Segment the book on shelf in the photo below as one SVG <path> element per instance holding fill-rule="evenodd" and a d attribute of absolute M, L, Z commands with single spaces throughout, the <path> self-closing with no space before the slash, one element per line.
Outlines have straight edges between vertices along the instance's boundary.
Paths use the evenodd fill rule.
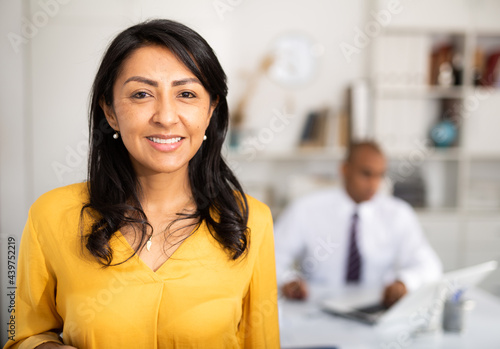
<path fill-rule="evenodd" d="M 475 86 L 481 86 L 482 84 L 481 80 L 483 75 L 484 69 L 484 52 L 481 47 L 476 47 L 473 58 L 473 82 Z"/>
<path fill-rule="evenodd" d="M 491 53 L 488 57 L 485 64 L 483 76 L 481 80 L 482 85 L 485 86 L 496 87 L 500 87 L 500 50 Z"/>
<path fill-rule="evenodd" d="M 325 112 L 319 111 L 312 111 L 307 115 L 300 141 L 300 145 L 303 147 L 311 147 L 324 146 L 325 137 L 325 133 L 326 117 Z"/>
<path fill-rule="evenodd" d="M 367 80 L 356 80 L 351 86 L 349 92 L 349 121 L 350 139 L 353 141 L 361 141 L 370 138 L 372 125 L 371 121 L 370 104 L 371 99 L 369 86 Z"/>
<path fill-rule="evenodd" d="M 323 108 L 323 109 L 311 111 L 306 117 L 299 144 L 301 148 L 313 148 L 331 146 L 335 141 L 337 137 L 336 137 L 335 133 L 338 127 L 337 123 L 337 119 L 333 114 L 329 108 Z"/>
<path fill-rule="evenodd" d="M 310 148 L 319 149 L 332 149 L 345 147 L 348 145 L 350 137 L 349 132 L 349 116 L 347 112 L 343 110 L 337 111 L 328 107 L 327 107 L 309 112 L 305 119 L 304 125 L 301 132 L 299 142 L 299 147 L 306 149 Z"/>

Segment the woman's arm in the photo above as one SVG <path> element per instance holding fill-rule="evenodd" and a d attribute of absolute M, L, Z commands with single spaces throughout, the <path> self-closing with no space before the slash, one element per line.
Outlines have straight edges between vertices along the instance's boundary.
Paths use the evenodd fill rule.
<path fill-rule="evenodd" d="M 34 348 L 37 349 L 77 349 L 76 347 L 65 345 L 55 342 L 47 342 L 45 343 L 44 343 Z"/>
<path fill-rule="evenodd" d="M 274 249 L 273 226 L 272 217 L 268 208 L 266 207 L 265 215 L 260 216 L 258 220 L 267 222 L 263 231 L 258 233 L 263 235 L 261 241 L 255 240 L 255 232 L 252 234 L 251 243 L 260 243 L 248 292 L 243 302 L 243 313 L 240 325 L 240 342 L 247 348 L 280 348 L 279 338 L 278 307 L 277 301 L 278 299 L 277 291 Z"/>
<path fill-rule="evenodd" d="M 56 280 L 49 269 L 47 260 L 39 241 L 34 226 L 32 209 L 30 213 L 21 238 L 17 274 L 15 304 L 14 310 L 11 315 L 14 319 L 14 332 L 9 338 L 3 349 L 18 347 L 34 348 L 43 343 L 50 345 L 62 344 L 57 332 L 63 328 L 63 321 L 57 312 L 55 302 Z"/>

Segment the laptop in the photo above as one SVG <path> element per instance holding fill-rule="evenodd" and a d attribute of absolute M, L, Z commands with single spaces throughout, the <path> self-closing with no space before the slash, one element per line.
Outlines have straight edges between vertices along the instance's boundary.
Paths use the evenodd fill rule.
<path fill-rule="evenodd" d="M 428 308 L 438 299 L 442 300 L 441 305 L 452 293 L 461 292 L 476 285 L 483 280 L 492 272 L 497 269 L 498 264 L 497 260 L 488 262 L 446 273 L 442 276 L 441 280 L 423 285 L 416 290 L 407 294 L 392 306 L 388 309 L 381 304 L 380 297 L 380 293 L 374 292 L 370 294 L 362 294 L 346 297 L 342 297 L 327 299 L 322 302 L 321 307 L 326 312 L 365 323 L 371 325 L 380 325 L 404 319 L 408 319 L 423 309 Z"/>

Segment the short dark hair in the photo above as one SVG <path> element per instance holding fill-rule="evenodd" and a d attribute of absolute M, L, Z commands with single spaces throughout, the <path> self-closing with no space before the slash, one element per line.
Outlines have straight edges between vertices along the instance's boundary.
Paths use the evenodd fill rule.
<path fill-rule="evenodd" d="M 362 149 L 369 149 L 383 156 L 384 156 L 384 154 L 379 145 L 374 141 L 356 141 L 358 142 L 353 142 L 349 144 L 347 152 L 345 158 L 344 162 L 351 162 L 353 159 L 356 153 Z"/>
<path fill-rule="evenodd" d="M 180 214 L 177 220 L 194 218 L 199 223 L 205 221 L 212 235 L 228 252 L 232 259 L 237 259 L 246 251 L 248 243 L 248 204 L 241 186 L 221 155 L 221 150 L 227 131 L 229 119 L 227 100 L 227 89 L 226 76 L 215 54 L 209 45 L 199 34 L 182 24 L 170 20 L 158 19 L 144 22 L 133 26 L 123 31 L 111 42 L 104 55 L 93 84 L 90 104 L 89 123 L 90 137 L 88 167 L 88 181 L 89 201 L 83 206 L 80 217 L 81 223 L 82 242 L 91 253 L 102 265 L 111 266 L 112 256 L 109 241 L 116 231 L 127 225 L 140 226 L 141 238 L 138 249 L 144 245 L 152 230 L 139 200 L 140 186 L 125 147 L 121 139 L 115 141 L 111 136 L 112 132 L 99 102 L 104 102 L 110 106 L 113 102 L 113 86 L 126 59 L 139 48 L 151 45 L 159 45 L 168 49 L 197 77 L 208 92 L 212 102 L 218 101 L 205 134 L 207 138 L 189 163 L 189 179 L 193 195 L 197 208 L 193 214 Z M 85 212 L 92 216 L 91 233 L 85 234 L 84 228 Z"/>

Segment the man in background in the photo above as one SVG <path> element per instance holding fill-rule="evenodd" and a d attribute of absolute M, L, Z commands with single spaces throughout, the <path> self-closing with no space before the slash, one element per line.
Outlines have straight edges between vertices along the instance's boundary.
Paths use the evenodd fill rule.
<path fill-rule="evenodd" d="M 408 292 L 417 288 L 424 283 L 438 279 L 442 272 L 442 267 L 439 259 L 426 240 L 414 211 L 406 202 L 378 191 L 386 172 L 387 162 L 379 146 L 371 141 L 351 144 L 341 169 L 344 186 L 310 195 L 294 202 L 285 211 L 275 225 L 275 237 L 278 283 L 282 292 L 289 299 L 305 299 L 308 295 L 308 284 L 322 285 L 332 289 L 338 289 L 348 285 L 357 285 L 368 288 L 383 288 L 383 304 L 389 307 Z"/>

